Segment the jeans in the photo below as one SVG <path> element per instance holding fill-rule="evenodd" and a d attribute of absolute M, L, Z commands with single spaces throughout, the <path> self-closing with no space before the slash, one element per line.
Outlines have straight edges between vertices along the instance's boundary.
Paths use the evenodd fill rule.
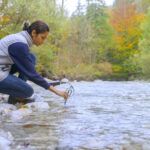
<path fill-rule="evenodd" d="M 26 82 L 28 78 L 19 70 L 15 64 L 13 64 L 11 68 L 10 74 L 5 79 L 0 82 L 0 93 L 7 94 L 11 96 L 21 97 L 22 98 L 26 98 L 32 96 L 32 95 L 34 92 L 33 88 L 28 84 Z M 30 53 L 30 58 L 35 66 L 36 63 L 36 56 L 32 53 Z M 17 72 L 18 72 L 19 72 L 19 76 L 17 77 L 12 75 Z"/>

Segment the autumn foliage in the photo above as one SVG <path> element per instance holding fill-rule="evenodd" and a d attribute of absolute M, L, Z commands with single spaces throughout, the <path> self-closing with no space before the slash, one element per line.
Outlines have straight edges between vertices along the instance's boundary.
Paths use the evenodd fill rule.
<path fill-rule="evenodd" d="M 117 59 L 121 62 L 122 62 L 127 59 L 131 56 L 139 51 L 138 49 L 138 45 L 139 39 L 141 35 L 141 31 L 140 26 L 141 22 L 144 20 L 142 16 L 136 12 L 136 8 L 135 4 L 133 4 L 126 1 L 128 0 L 119 0 L 113 11 L 111 21 L 111 23 L 115 31 L 115 33 L 114 37 L 119 46 L 119 48 L 115 55 Z"/>
<path fill-rule="evenodd" d="M 9 21 L 9 18 L 5 17 L 0 17 L 0 21 Z"/>
<path fill-rule="evenodd" d="M 26 21 L 32 22 L 36 20 L 42 20 L 47 23 L 50 28 L 50 33 L 45 44 L 40 47 L 32 47 L 31 51 L 36 54 L 38 61 L 36 67 L 39 73 L 44 76 L 51 78 L 52 75 L 59 77 L 66 77 L 71 79 L 75 79 L 82 76 L 86 80 L 90 79 L 92 80 L 96 78 L 112 80 L 128 79 L 136 75 L 143 75 L 144 71 L 146 75 L 150 65 L 149 65 L 148 61 L 150 57 L 149 53 L 150 47 L 149 39 L 150 37 L 150 9 L 146 9 L 150 6 L 150 0 L 114 0 L 112 7 L 107 7 L 105 4 L 105 0 L 86 0 L 84 5 L 80 4 L 81 0 L 78 0 L 78 6 L 70 17 L 63 4 L 67 5 L 67 1 L 62 0 L 62 5 L 60 5 L 54 0 L 26 0 L 28 1 L 20 0 L 2 0 L 0 4 L 0 39 L 7 35 L 19 32 L 22 30 L 23 24 Z M 148 20 L 145 21 L 146 15 Z M 147 15 L 147 10 L 149 11 Z"/>

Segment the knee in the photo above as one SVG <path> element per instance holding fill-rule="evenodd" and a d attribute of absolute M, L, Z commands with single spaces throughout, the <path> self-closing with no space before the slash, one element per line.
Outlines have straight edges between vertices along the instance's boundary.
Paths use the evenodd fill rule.
<path fill-rule="evenodd" d="M 34 65 L 35 64 L 37 63 L 37 57 L 32 53 L 30 53 L 30 57 Z"/>
<path fill-rule="evenodd" d="M 34 92 L 33 88 L 30 86 L 26 87 L 26 89 L 24 91 L 24 98 L 26 98 L 32 96 Z"/>

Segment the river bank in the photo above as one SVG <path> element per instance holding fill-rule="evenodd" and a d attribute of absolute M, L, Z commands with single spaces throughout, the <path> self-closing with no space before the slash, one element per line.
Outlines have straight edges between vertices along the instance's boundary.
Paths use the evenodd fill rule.
<path fill-rule="evenodd" d="M 134 75 L 128 76 L 124 75 L 120 76 L 122 75 L 105 75 L 101 76 L 103 75 L 99 76 L 92 75 L 78 74 L 47 74 L 46 78 L 48 78 L 52 80 L 63 80 L 61 79 L 66 78 L 70 81 L 93 81 L 97 80 L 108 81 L 150 81 L 150 75 Z"/>

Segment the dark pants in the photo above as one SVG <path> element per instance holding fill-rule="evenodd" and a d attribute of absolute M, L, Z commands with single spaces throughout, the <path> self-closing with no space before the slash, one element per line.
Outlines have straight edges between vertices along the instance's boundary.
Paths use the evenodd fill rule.
<path fill-rule="evenodd" d="M 7 94 L 13 96 L 24 98 L 31 97 L 34 92 L 33 88 L 28 84 L 26 82 L 28 78 L 19 70 L 15 64 L 13 64 L 9 75 L 5 79 L 0 82 L 0 93 Z M 30 53 L 30 57 L 34 65 L 36 64 L 36 56 L 32 53 Z M 19 76 L 17 77 L 12 75 L 17 72 L 18 72 L 19 72 Z"/>

